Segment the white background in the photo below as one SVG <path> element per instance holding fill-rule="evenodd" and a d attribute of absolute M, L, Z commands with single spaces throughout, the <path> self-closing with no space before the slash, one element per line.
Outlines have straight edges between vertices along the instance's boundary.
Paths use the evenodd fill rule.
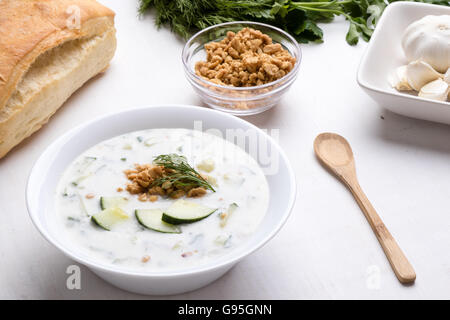
<path fill-rule="evenodd" d="M 288 222 L 278 235 L 264 247 L 240 263 L 222 278 L 207 287 L 173 298 L 258 299 L 421 298 L 450 298 L 450 126 L 406 118 L 389 112 L 376 105 L 356 84 L 356 72 L 360 58 L 366 46 L 364 42 L 355 47 L 348 46 L 344 39 L 347 25 L 343 20 L 324 26 L 325 44 L 302 45 L 303 57 L 298 79 L 279 106 L 267 112 L 245 119 L 262 128 L 280 130 L 280 143 L 290 159 L 296 173 L 299 188 L 296 205 Z M 34 162 L 48 144 L 74 126 L 106 112 L 137 106 L 155 104 L 201 104 L 184 77 L 180 55 L 184 43 L 166 29 L 156 30 L 151 15 L 139 20 L 137 16 L 137 1 L 102 0 L 117 13 L 116 20 L 118 47 L 116 55 L 108 71 L 92 80 L 70 98 L 45 127 L 23 143 L 0 162 L 0 298 L 14 299 L 88 298 L 111 299 L 146 298 L 115 289 L 82 266 L 82 290 L 67 290 L 65 268 L 74 263 L 42 238 L 30 221 L 25 205 L 24 191 L 28 174 Z M 383 252 L 359 208 L 346 188 L 319 165 L 314 156 L 312 146 L 315 135 L 325 131 L 337 132 L 349 140 L 354 150 L 360 184 L 415 268 L 418 280 L 411 286 L 402 286 L 395 277 Z"/>

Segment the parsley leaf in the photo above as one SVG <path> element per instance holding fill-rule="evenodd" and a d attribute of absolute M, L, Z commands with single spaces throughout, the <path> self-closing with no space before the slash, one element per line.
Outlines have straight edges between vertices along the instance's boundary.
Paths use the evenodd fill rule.
<path fill-rule="evenodd" d="M 333 21 L 336 16 L 344 16 L 349 23 L 349 29 L 346 36 L 346 41 L 351 45 L 357 45 L 359 38 L 369 41 L 375 27 L 388 3 L 392 3 L 400 0 L 305 0 L 301 1 L 283 0 L 139 0 L 139 13 L 143 14 L 153 8 L 156 16 L 155 22 L 158 27 L 168 25 L 176 33 L 186 39 L 195 32 L 201 29 L 224 22 L 248 20 L 266 23 L 282 28 L 296 38 L 299 43 L 318 42 L 323 42 L 323 30 L 316 24 Z M 450 0 L 406 0 L 408 1 L 450 6 Z"/>

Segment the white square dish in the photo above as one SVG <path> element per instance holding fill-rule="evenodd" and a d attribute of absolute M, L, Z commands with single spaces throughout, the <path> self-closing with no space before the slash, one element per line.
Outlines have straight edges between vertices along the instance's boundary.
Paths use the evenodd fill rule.
<path fill-rule="evenodd" d="M 390 85 L 388 79 L 389 75 L 399 66 L 406 64 L 407 62 L 401 47 L 401 39 L 404 31 L 410 23 L 428 15 L 441 15 L 450 14 L 450 7 L 441 6 L 421 3 L 407 2 L 395 2 L 387 7 L 378 24 L 374 33 L 362 58 L 357 75 L 357 82 L 372 98 L 382 106 L 391 111 L 399 114 L 415 118 L 450 124 L 450 103 L 431 100 L 423 98 L 407 93 L 399 92 Z"/>

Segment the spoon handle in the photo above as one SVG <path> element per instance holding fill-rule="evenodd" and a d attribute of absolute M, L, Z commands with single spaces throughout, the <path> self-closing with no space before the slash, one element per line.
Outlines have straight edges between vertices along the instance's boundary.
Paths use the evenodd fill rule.
<path fill-rule="evenodd" d="M 393 237 L 364 193 L 357 181 L 353 181 L 351 182 L 347 181 L 349 187 L 357 202 L 362 210 L 384 251 L 398 279 L 402 283 L 411 283 L 416 279 L 416 275 L 414 269 Z"/>

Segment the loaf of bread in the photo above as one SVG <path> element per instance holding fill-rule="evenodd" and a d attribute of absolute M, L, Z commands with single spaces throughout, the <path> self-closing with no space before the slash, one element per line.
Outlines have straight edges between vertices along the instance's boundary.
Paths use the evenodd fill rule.
<path fill-rule="evenodd" d="M 43 126 L 63 103 L 88 80 L 107 68 L 116 48 L 114 21 L 114 12 L 93 0 L 0 0 L 0 158 L 4 157 L 11 149 Z"/>

